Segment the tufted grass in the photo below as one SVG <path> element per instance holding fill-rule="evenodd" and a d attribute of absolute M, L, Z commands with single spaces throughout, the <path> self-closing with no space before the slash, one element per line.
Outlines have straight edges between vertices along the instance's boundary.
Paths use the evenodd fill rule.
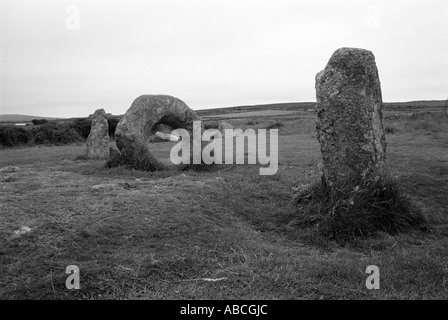
<path fill-rule="evenodd" d="M 404 195 L 398 182 L 390 177 L 384 177 L 377 181 L 370 181 L 363 179 L 341 181 L 331 186 L 320 180 L 315 182 L 297 194 L 294 200 L 297 204 L 297 217 L 293 224 L 300 226 L 314 226 L 318 234 L 342 244 L 353 241 L 357 237 L 370 237 L 382 232 L 394 235 L 413 229 L 426 229 L 427 220 L 408 196 Z"/>

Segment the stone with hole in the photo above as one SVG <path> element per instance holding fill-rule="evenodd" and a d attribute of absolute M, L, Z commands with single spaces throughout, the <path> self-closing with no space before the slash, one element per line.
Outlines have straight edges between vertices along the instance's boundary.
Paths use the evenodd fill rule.
<path fill-rule="evenodd" d="M 167 131 L 182 128 L 188 131 L 192 141 L 193 133 L 193 121 L 199 121 L 200 119 L 197 114 L 178 98 L 166 95 L 142 95 L 135 99 L 131 106 L 118 124 L 116 129 L 115 136 L 116 144 L 122 154 L 132 155 L 136 152 L 142 153 L 151 161 L 154 170 L 165 168 L 167 165 L 152 155 L 150 143 L 156 133 L 161 129 Z M 203 130 L 203 126 L 201 124 L 201 134 Z"/>

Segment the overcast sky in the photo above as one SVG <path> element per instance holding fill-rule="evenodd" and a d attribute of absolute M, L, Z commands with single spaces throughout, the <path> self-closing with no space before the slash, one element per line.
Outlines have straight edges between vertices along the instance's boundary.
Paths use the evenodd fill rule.
<path fill-rule="evenodd" d="M 123 114 L 138 95 L 145 94 L 166 94 L 178 97 L 194 109 L 283 102 L 315 101 L 315 74 L 324 68 L 332 53 L 340 47 L 357 47 L 371 50 L 375 55 L 381 81 L 384 101 L 398 101 L 446 99 L 448 94 L 448 0 L 400 1 L 393 0 L 379 1 L 346 0 L 342 1 L 256 0 L 149 0 L 145 1 L 129 0 L 69 0 L 0 0 L 0 96 L 1 100 L 0 113 L 13 113 L 61 117 L 87 116 L 100 107 L 113 114 Z"/>

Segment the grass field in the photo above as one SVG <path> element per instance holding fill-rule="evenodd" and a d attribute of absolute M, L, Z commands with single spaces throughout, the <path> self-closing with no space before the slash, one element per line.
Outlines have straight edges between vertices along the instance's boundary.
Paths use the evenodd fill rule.
<path fill-rule="evenodd" d="M 227 121 L 237 128 L 279 128 L 279 170 L 274 176 L 259 176 L 257 165 L 214 166 L 213 170 L 145 172 L 120 168 L 104 169 L 104 161 L 74 160 L 84 152 L 84 144 L 0 149 L 0 167 L 19 166 L 21 170 L 10 174 L 0 173 L 0 249 L 0 299 L 314 299 L 448 299 L 448 116 L 426 114 L 387 118 L 387 155 L 391 173 L 399 182 L 402 190 L 429 219 L 429 229 L 397 235 L 380 234 L 373 238 L 360 238 L 345 246 L 313 235 L 312 230 L 300 228 L 292 222 L 299 213 L 292 200 L 298 188 L 319 178 L 318 168 L 321 156 L 314 130 L 315 114 L 305 112 L 297 114 L 276 114 L 269 117 L 258 117 L 254 114 Z M 68 265 L 77 265 L 80 270 L 81 290 L 66 290 L 66 269 Z M 368 265 L 377 265 L 380 271 L 380 290 L 368 290 L 365 285 Z M 168 158 L 171 143 L 154 143 L 154 154 L 160 158 Z M 32 231 L 17 237 L 13 233 L 22 226 L 30 227 Z"/>

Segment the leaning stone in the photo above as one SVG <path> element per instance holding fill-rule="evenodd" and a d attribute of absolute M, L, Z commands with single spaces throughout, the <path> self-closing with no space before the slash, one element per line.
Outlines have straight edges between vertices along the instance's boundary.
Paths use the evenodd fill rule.
<path fill-rule="evenodd" d="M 94 114 L 90 133 L 87 139 L 86 145 L 87 157 L 90 159 L 108 159 L 110 155 L 109 146 L 109 130 L 108 123 L 104 109 L 97 109 Z"/>
<path fill-rule="evenodd" d="M 382 96 L 379 78 L 374 56 L 371 52 L 363 49 L 347 48 L 341 48 L 334 52 L 325 69 L 316 75 L 316 92 L 317 102 L 316 109 L 318 117 L 316 128 L 323 158 L 323 179 L 331 184 L 341 179 L 352 178 L 372 179 L 377 180 L 387 172 L 386 154 L 386 141 L 383 127 L 382 102 Z"/>

